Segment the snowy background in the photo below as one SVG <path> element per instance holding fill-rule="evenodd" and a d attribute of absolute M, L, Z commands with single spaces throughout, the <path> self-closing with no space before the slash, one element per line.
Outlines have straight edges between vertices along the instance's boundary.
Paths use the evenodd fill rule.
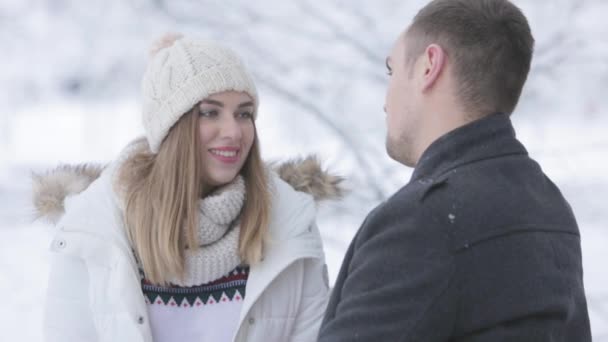
<path fill-rule="evenodd" d="M 264 157 L 275 160 L 316 152 L 331 169 L 347 177 L 353 193 L 340 203 L 328 204 L 321 210 L 319 224 L 323 234 L 331 278 L 335 280 L 345 249 L 368 211 L 407 181 L 412 171 L 388 159 L 384 149 L 385 132 L 383 107 L 386 82 L 384 60 L 397 36 L 426 0 L 283 1 L 121 0 L 0 0 L 0 45 L 3 51 L 0 66 L 0 289 L 4 304 L 0 305 L 0 341 L 41 341 L 42 308 L 48 272 L 48 248 L 54 228 L 44 223 L 31 221 L 29 172 L 42 171 L 61 163 L 108 162 L 130 140 L 143 132 L 139 122 L 139 83 L 146 61 L 148 45 L 162 32 L 178 31 L 219 40 L 233 47 L 245 58 L 255 74 L 262 102 L 258 124 Z M 594 341 L 608 342 L 608 239 L 605 196 L 608 192 L 608 96 L 608 0 L 515 0 L 529 18 L 537 43 L 532 70 L 519 106 L 513 118 L 520 139 L 564 193 L 577 215 L 582 235 L 585 280 Z"/>

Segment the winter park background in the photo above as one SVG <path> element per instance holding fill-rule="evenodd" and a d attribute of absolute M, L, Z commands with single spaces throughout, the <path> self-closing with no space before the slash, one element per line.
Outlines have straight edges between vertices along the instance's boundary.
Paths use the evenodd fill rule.
<path fill-rule="evenodd" d="M 408 180 L 412 171 L 387 158 L 384 147 L 384 95 L 387 79 L 383 62 L 396 37 L 426 0 L 235 1 L 153 0 L 0 0 L 0 45 L 3 51 L 0 66 L 0 292 L 3 298 L 0 307 L 0 341 L 41 341 L 42 309 L 48 271 L 49 247 L 54 228 L 44 222 L 31 222 L 29 170 L 44 171 L 60 163 L 109 162 L 127 142 L 143 132 L 139 122 L 139 83 L 145 64 L 147 47 L 161 32 L 176 31 L 212 38 L 235 47 L 253 70 L 260 91 L 261 105 L 258 126 L 264 158 L 274 161 L 315 152 L 329 168 L 347 177 L 351 194 L 343 201 L 322 206 L 318 222 L 324 239 L 331 281 L 336 277 L 344 252 L 366 213 Z M 564 193 L 576 213 L 582 235 L 585 281 L 594 341 L 608 342 L 608 240 L 606 206 L 608 187 L 608 39 L 608 0 L 515 0 L 529 18 L 537 43 L 531 74 L 513 119 L 520 139 Z"/>

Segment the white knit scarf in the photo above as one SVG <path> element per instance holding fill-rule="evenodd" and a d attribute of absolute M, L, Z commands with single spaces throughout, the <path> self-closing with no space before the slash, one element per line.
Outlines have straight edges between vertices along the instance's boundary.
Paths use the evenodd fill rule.
<path fill-rule="evenodd" d="M 183 277 L 169 279 L 172 284 L 186 287 L 205 284 L 218 279 L 227 274 L 238 266 L 241 262 L 238 251 L 240 228 L 238 218 L 245 200 L 245 185 L 243 177 L 239 175 L 230 183 L 223 186 L 199 201 L 199 226 L 197 238 L 199 245 L 195 248 L 186 248 L 185 253 L 185 271 Z"/>

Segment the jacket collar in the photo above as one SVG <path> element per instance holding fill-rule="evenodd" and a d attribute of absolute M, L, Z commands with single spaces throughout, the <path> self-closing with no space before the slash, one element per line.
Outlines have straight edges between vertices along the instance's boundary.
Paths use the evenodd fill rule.
<path fill-rule="evenodd" d="M 497 113 L 472 122 L 447 133 L 436 140 L 425 150 L 415 168 L 410 181 L 415 181 L 423 178 L 440 175 L 458 166 L 481 160 L 513 154 L 527 154 L 525 147 L 517 140 L 510 118 L 507 114 Z"/>

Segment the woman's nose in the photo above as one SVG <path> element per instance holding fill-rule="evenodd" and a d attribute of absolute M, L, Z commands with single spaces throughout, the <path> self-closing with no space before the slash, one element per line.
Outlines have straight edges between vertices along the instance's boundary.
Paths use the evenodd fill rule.
<path fill-rule="evenodd" d="M 229 138 L 235 140 L 240 140 L 242 135 L 241 128 L 237 120 L 233 116 L 223 119 L 221 125 L 221 138 Z"/>

